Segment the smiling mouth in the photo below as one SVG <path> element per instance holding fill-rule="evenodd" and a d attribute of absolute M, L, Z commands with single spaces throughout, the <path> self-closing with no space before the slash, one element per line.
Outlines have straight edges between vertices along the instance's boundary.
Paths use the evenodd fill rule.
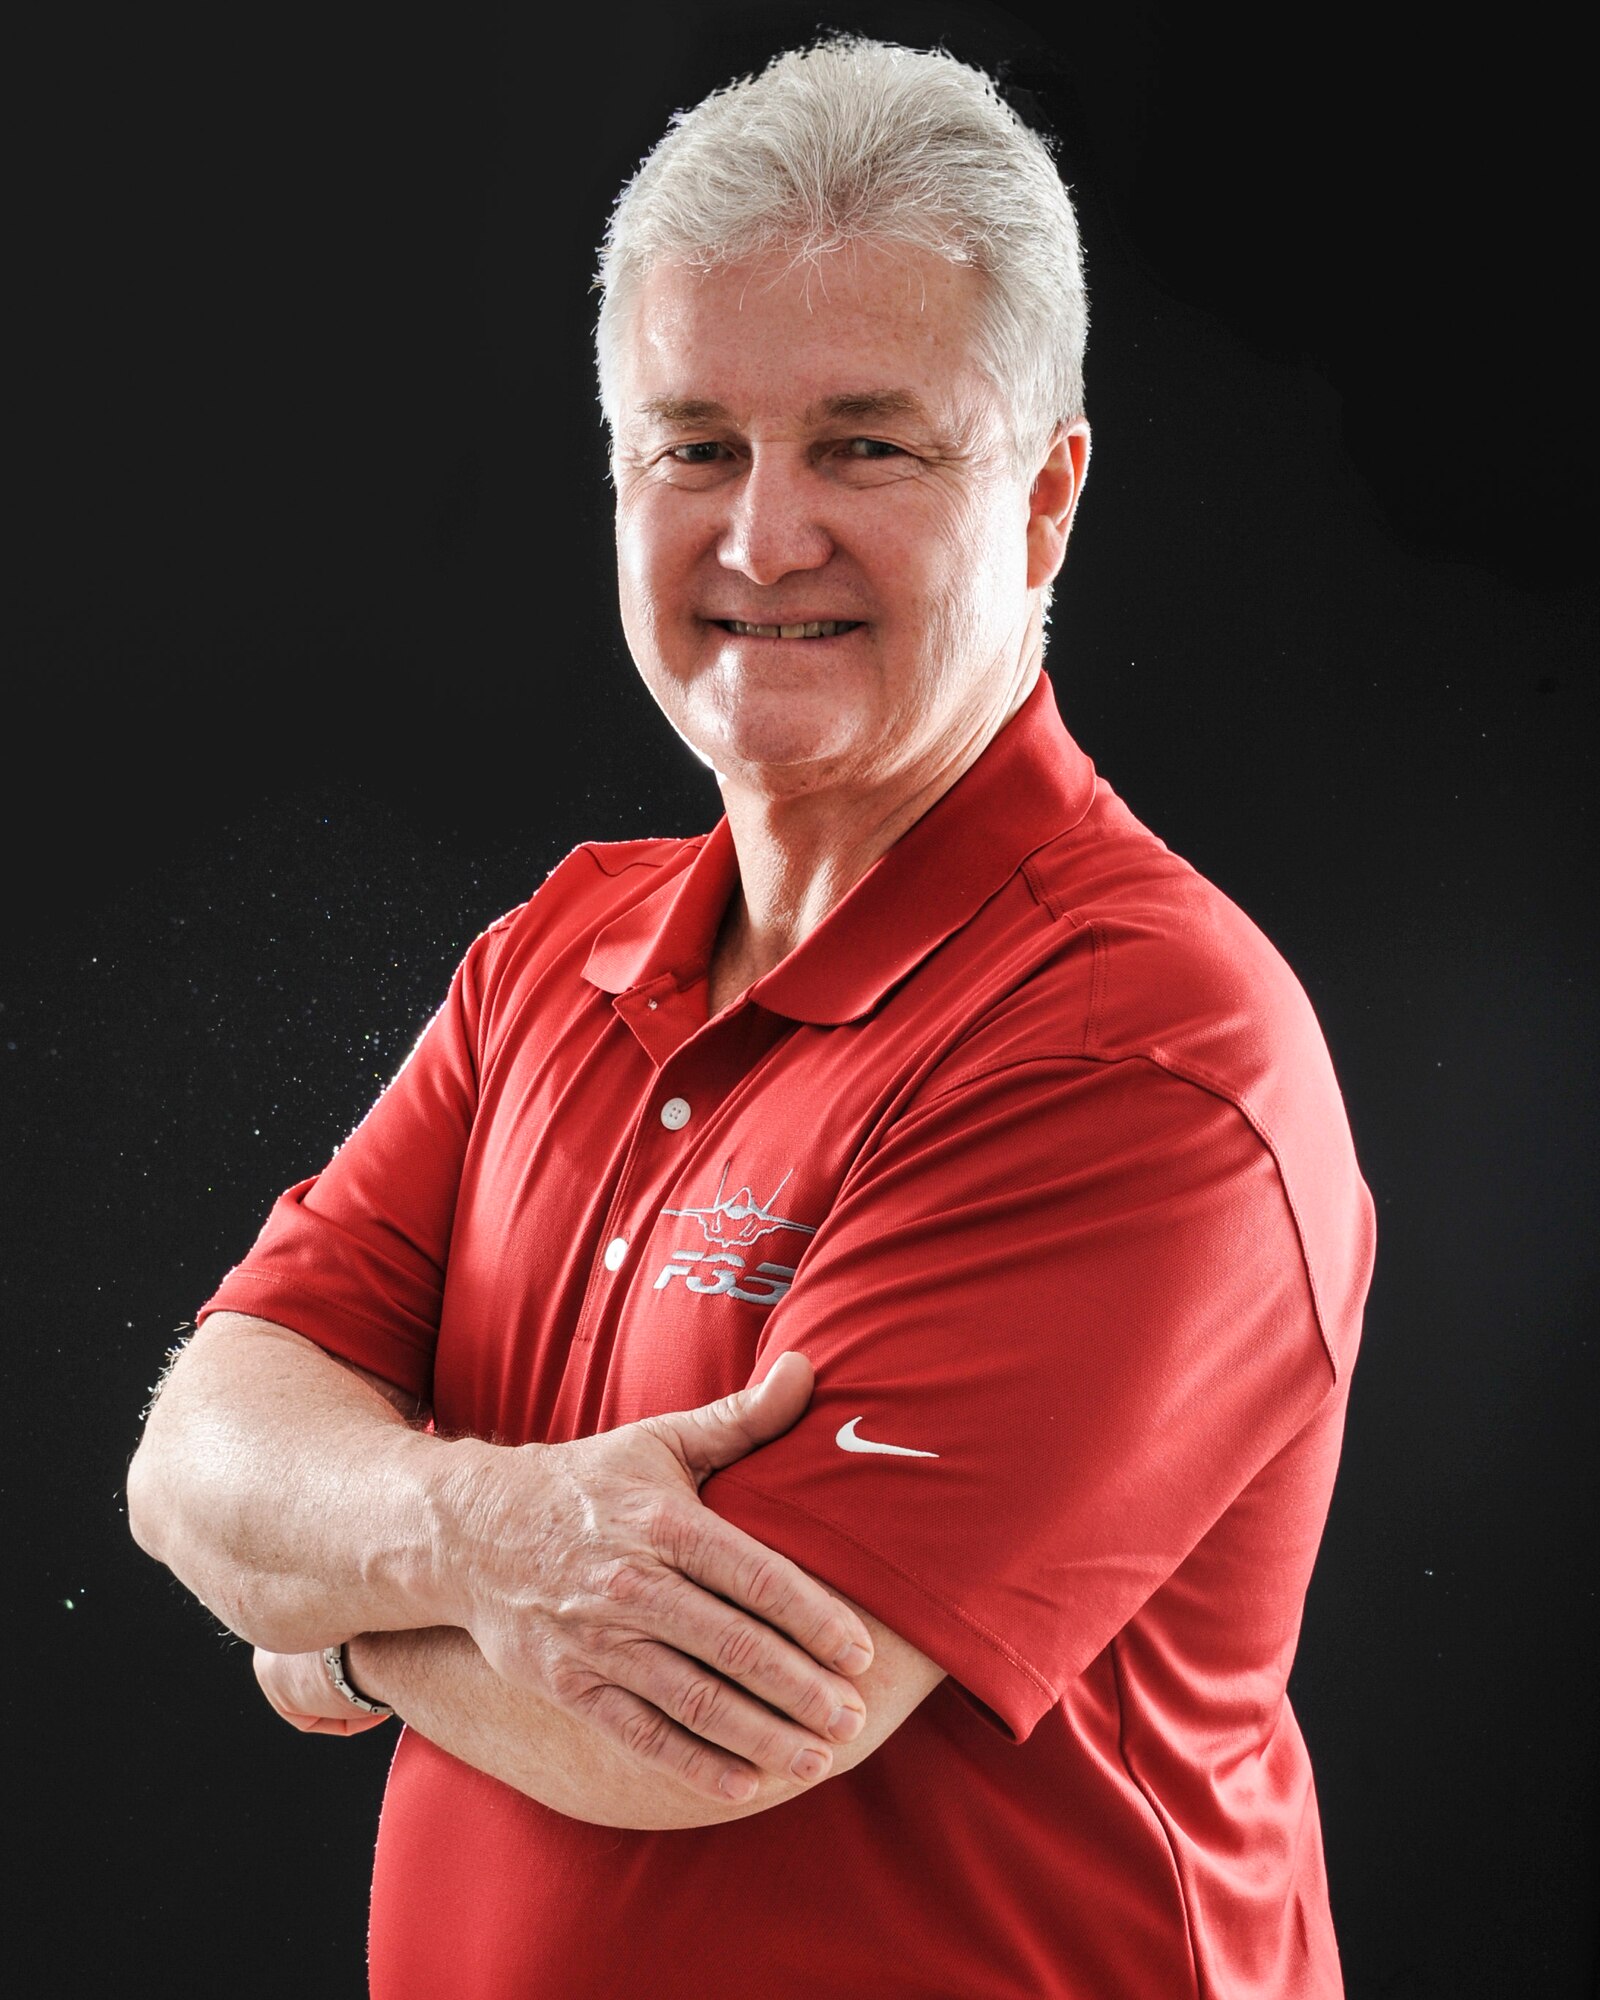
<path fill-rule="evenodd" d="M 758 624 L 735 620 L 714 620 L 724 629 L 738 636 L 751 636 L 772 639 L 812 639 L 833 637 L 857 629 L 863 621 L 843 620 L 826 620 L 784 624 Z"/>

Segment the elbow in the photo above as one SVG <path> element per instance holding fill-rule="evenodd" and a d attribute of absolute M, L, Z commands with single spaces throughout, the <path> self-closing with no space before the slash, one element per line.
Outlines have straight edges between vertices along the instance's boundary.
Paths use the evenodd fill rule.
<path fill-rule="evenodd" d="M 182 1485 L 163 1474 L 160 1452 L 146 1437 L 131 1459 L 125 1485 L 128 1524 L 133 1540 L 143 1552 L 162 1565 L 226 1628 L 250 1643 L 286 1653 L 313 1649 L 310 1639 L 301 1644 L 302 1619 L 299 1623 L 246 1601 L 239 1587 L 243 1579 L 220 1570 L 205 1555 L 186 1528 Z M 317 1638 L 317 1645 L 330 1643 L 331 1636 Z"/>
<path fill-rule="evenodd" d="M 196 1586 L 186 1552 L 180 1495 L 163 1475 L 158 1455 L 147 1440 L 140 1444 L 129 1464 L 125 1486 L 128 1526 L 134 1542 L 143 1552 L 168 1570 L 205 1605 L 208 1600 Z"/>
<path fill-rule="evenodd" d="M 141 1443 L 130 1462 L 125 1488 L 129 1529 L 136 1544 L 147 1554 L 159 1561 L 164 1560 L 166 1514 L 159 1477 L 146 1441 Z"/>

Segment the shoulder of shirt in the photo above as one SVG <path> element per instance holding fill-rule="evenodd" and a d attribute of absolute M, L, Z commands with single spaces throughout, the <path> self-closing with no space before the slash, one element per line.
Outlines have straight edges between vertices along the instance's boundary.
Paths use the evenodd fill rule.
<path fill-rule="evenodd" d="M 578 914 L 587 921 L 604 921 L 691 863 L 707 837 L 703 834 L 689 837 L 663 837 L 611 842 L 586 842 L 572 848 L 549 872 L 533 894 L 489 923 L 473 940 L 472 953 L 493 952 L 503 941 L 523 938 Z"/>
<path fill-rule="evenodd" d="M 1056 1056 L 1079 1062 L 1139 1065 L 1228 1102 L 1245 1119 L 1274 1160 L 1295 1220 L 1330 1354 L 1346 1352 L 1372 1263 L 1372 1207 L 1357 1164 L 1344 1103 L 1322 1028 L 1299 978 L 1261 929 L 1232 899 L 1146 829 L 1103 785 L 1086 819 L 1030 856 L 1022 867 L 1034 900 L 1057 920 L 1047 927 L 1057 941 L 968 1045 L 969 1059 L 985 1046 L 991 1062 L 1009 1040 L 1011 1061 Z"/>
<path fill-rule="evenodd" d="M 1229 1102 L 1245 1118 L 1290 1180 L 1300 1180 L 1337 1155 L 1354 1166 L 1348 1123 L 1325 1037 L 1300 980 L 1262 930 L 1232 899 L 1149 831 L 1101 780 L 1091 809 L 1077 824 L 1034 849 L 1020 867 L 1029 895 L 999 899 L 988 939 L 994 953 L 987 997 L 934 1073 L 938 1089 L 958 1088 L 1019 1064 L 1136 1064 Z"/>
<path fill-rule="evenodd" d="M 1062 924 L 1071 949 L 1050 955 L 1053 962 L 1079 961 L 1073 981 L 1080 996 L 1080 1054 L 1100 1061 L 1143 1057 L 1235 1100 L 1249 1095 L 1251 1079 L 1289 1054 L 1325 1063 L 1325 1043 L 1301 981 L 1263 931 L 1232 899 L 1139 822 L 1103 783 L 1091 812 L 1077 827 L 1031 854 L 1022 869 L 1034 898 Z M 1047 987 L 1053 983 L 1049 965 L 1040 966 Z M 1082 961 L 1086 953 L 1090 962 L 1085 989 Z"/>

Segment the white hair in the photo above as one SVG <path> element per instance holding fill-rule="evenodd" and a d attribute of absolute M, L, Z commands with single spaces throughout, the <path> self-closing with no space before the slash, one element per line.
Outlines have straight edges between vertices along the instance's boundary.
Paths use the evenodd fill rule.
<path fill-rule="evenodd" d="M 673 117 L 668 130 L 617 197 L 601 250 L 596 345 L 602 408 L 615 430 L 618 355 L 642 281 L 659 262 L 711 269 L 778 250 L 804 262 L 864 239 L 909 246 L 973 267 L 985 277 L 977 334 L 979 359 L 1011 410 L 1014 447 L 1023 455 L 1042 448 L 1058 424 L 1081 416 L 1087 313 L 1080 246 L 1072 204 L 1046 144 L 1004 103 L 990 77 L 948 55 L 848 35 L 778 54 L 759 75 L 740 78 Z"/>

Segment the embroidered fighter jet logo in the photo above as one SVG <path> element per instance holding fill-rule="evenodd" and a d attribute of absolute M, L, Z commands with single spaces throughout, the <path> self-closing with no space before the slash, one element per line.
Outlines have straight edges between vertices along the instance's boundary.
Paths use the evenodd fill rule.
<path fill-rule="evenodd" d="M 707 1242 L 722 1246 L 745 1246 L 781 1229 L 810 1235 L 816 1233 L 816 1228 L 774 1212 L 773 1206 L 794 1170 L 789 1170 L 764 1202 L 758 1202 L 747 1185 L 730 1195 L 725 1192 L 732 1159 L 724 1163 L 714 1201 L 703 1207 L 664 1208 L 661 1213 L 697 1221 Z"/>
<path fill-rule="evenodd" d="M 764 1201 L 758 1201 L 748 1185 L 727 1191 L 732 1162 L 725 1161 L 711 1204 L 662 1209 L 661 1214 L 694 1221 L 701 1230 L 706 1249 L 678 1249 L 657 1276 L 653 1289 L 661 1293 L 679 1278 L 689 1292 L 771 1307 L 788 1294 L 797 1267 L 763 1261 L 751 1272 L 735 1246 L 749 1247 L 768 1235 L 785 1230 L 810 1236 L 817 1229 L 777 1212 L 774 1205 L 794 1170 L 790 1169 Z"/>

